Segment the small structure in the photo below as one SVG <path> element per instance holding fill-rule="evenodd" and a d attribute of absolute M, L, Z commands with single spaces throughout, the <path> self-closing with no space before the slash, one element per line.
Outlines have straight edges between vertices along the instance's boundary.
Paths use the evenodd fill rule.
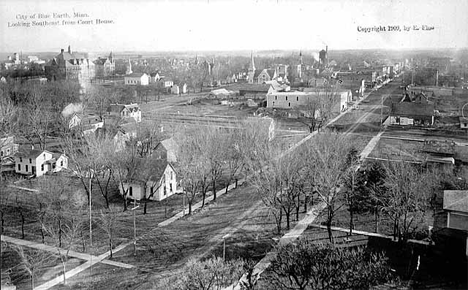
<path fill-rule="evenodd" d="M 163 200 L 177 192 L 177 182 L 176 173 L 172 165 L 164 160 L 153 160 L 149 164 L 145 164 L 150 168 L 144 168 L 140 167 L 129 174 L 126 181 L 119 187 L 120 193 L 130 199 L 139 200 L 146 199 L 159 201 Z"/>
<path fill-rule="evenodd" d="M 179 95 L 180 93 L 180 89 L 178 85 L 173 85 L 171 88 L 171 94 Z"/>
<path fill-rule="evenodd" d="M 468 129 L 468 118 L 466 118 L 461 116 L 459 117 L 460 127 L 462 129 Z"/>
<path fill-rule="evenodd" d="M 131 104 L 112 104 L 107 108 L 107 112 L 109 116 L 118 117 L 124 119 L 132 118 L 137 122 L 141 122 L 141 111 L 139 106 L 136 102 Z"/>
<path fill-rule="evenodd" d="M 455 229 L 459 230 L 468 231 L 468 190 L 444 190 L 443 208 L 447 215 L 447 228 Z"/>
<path fill-rule="evenodd" d="M 125 85 L 148 85 L 149 83 L 149 79 L 150 77 L 145 73 L 132 73 L 128 75 L 127 74 L 124 78 L 124 81 Z"/>
<path fill-rule="evenodd" d="M 160 80 L 161 76 L 160 76 L 159 72 L 153 72 L 155 73 L 150 73 L 150 83 L 156 83 Z"/>
<path fill-rule="evenodd" d="M 12 156 L 13 155 L 18 151 L 18 147 L 19 145 L 14 142 L 14 136 L 6 136 L 1 138 L 0 139 L 0 160 L 6 157 Z"/>
<path fill-rule="evenodd" d="M 172 80 L 168 78 L 161 78 L 159 81 L 159 86 L 162 88 L 167 88 L 165 89 L 171 88 L 172 85 L 173 87 L 173 83 L 174 84 Z"/>

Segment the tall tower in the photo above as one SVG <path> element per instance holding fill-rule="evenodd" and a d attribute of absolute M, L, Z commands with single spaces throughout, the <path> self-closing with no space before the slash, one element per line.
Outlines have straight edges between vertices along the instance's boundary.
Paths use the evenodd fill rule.
<path fill-rule="evenodd" d="M 127 75 L 132 74 L 132 68 L 130 59 L 128 59 L 128 63 L 127 67 L 126 72 Z"/>
<path fill-rule="evenodd" d="M 300 51 L 299 58 L 300 56 L 299 63 L 297 66 L 297 71 L 296 73 L 300 81 L 301 79 L 302 81 L 302 68 L 303 62 L 302 51 Z"/>
<path fill-rule="evenodd" d="M 254 78 L 256 69 L 255 67 L 253 54 L 251 51 L 251 60 L 249 65 L 248 74 L 248 83 L 252 84 L 253 82 L 254 84 Z"/>

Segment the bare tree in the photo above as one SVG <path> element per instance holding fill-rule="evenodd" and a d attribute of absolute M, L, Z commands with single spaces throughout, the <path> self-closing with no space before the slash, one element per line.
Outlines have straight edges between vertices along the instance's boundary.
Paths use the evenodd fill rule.
<path fill-rule="evenodd" d="M 17 253 L 20 260 L 20 264 L 21 269 L 27 273 L 31 280 L 31 286 L 33 290 L 35 287 L 35 275 L 37 272 L 39 270 L 53 262 L 55 259 L 54 255 L 48 252 L 35 249 L 29 249 L 26 251 L 20 246 L 14 245 L 9 246 Z"/>
<path fill-rule="evenodd" d="M 429 207 L 430 194 L 435 185 L 432 181 L 435 180 L 430 172 L 425 172 L 419 167 L 404 161 L 389 162 L 384 165 L 385 171 L 385 182 L 386 192 L 377 198 L 382 204 L 382 211 L 393 221 L 394 236 L 399 241 L 406 242 L 421 223 L 426 211 Z"/>
<path fill-rule="evenodd" d="M 215 290 L 222 289 L 231 285 L 235 282 L 243 275 L 244 263 L 242 260 L 224 261 L 218 257 L 217 258 L 213 257 L 204 261 L 189 260 L 183 269 L 180 275 L 175 275 L 174 278 L 165 280 L 163 283 L 166 289 L 195 290 Z"/>
<path fill-rule="evenodd" d="M 333 219 L 337 211 L 341 206 L 338 202 L 342 196 L 341 187 L 343 184 L 350 164 L 348 162 L 347 157 L 352 147 L 351 141 L 344 135 L 336 133 L 324 132 L 316 136 L 306 148 L 308 152 L 307 169 L 309 177 L 314 185 L 314 189 L 321 201 L 325 203 L 326 207 L 326 223 L 330 241 L 333 242 L 333 237 L 331 229 Z"/>
<path fill-rule="evenodd" d="M 109 207 L 107 211 L 105 211 L 101 210 L 100 217 L 99 216 L 100 226 L 104 231 L 106 233 L 109 244 L 110 258 L 114 257 L 113 256 L 113 248 L 114 232 L 116 229 L 117 218 L 118 212 L 119 211 L 117 207 L 113 206 Z"/>

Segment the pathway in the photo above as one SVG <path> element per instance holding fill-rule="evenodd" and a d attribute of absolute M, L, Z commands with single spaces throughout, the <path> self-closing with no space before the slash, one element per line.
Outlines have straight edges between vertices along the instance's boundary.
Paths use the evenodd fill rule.
<path fill-rule="evenodd" d="M 103 263 L 120 267 L 124 267 L 133 266 L 127 264 L 106 260 L 110 255 L 110 250 L 98 256 L 93 256 L 88 254 L 76 253 L 74 254 L 81 256 L 81 258 L 87 260 L 87 262 L 65 273 L 67 279 L 76 275 L 98 263 Z M 160 227 L 163 227 L 168 225 L 182 217 L 185 216 L 185 209 L 172 217 L 158 224 L 158 226 L 152 231 L 150 231 L 139 237 L 136 239 L 138 240 L 150 235 Z M 35 288 L 35 290 L 46 290 L 51 288 L 63 282 L 63 274 Z M 132 240 L 117 247 L 113 251 L 113 255 L 131 245 L 135 242 Z M 202 207 L 202 202 L 200 201 L 192 206 L 192 210 L 194 211 Z M 217 191 L 217 197 L 219 197 L 226 193 L 226 188 Z M 213 200 L 213 195 L 208 195 L 205 201 L 205 205 Z M 235 188 L 235 184 L 228 185 L 228 191 L 229 191 Z M 238 186 L 244 183 L 244 179 L 240 179 L 242 180 L 238 180 Z M 42 246 L 51 247 L 42 244 L 36 244 Z M 56 252 L 56 248 L 50 247 Z M 44 250 L 47 248 L 43 248 Z M 2 238 L 3 241 L 3 235 Z"/>
<path fill-rule="evenodd" d="M 316 204 L 310 209 L 302 220 L 296 224 L 296 226 L 280 238 L 278 242 L 279 245 L 284 245 L 289 243 L 300 237 L 310 224 L 312 224 L 319 215 L 326 207 L 326 202 L 321 202 Z M 253 279 L 257 280 L 261 274 L 263 272 L 270 266 L 271 262 L 276 256 L 276 251 L 270 251 L 267 255 L 256 264 L 252 272 Z M 360 159 L 363 160 L 370 154 L 377 144 L 384 131 L 380 131 L 377 135 L 373 137 L 362 151 L 360 155 Z M 247 280 L 247 276 L 245 273 L 236 285 L 232 285 L 228 287 L 224 288 L 224 290 L 240 290 L 243 284 L 248 285 Z M 281 155 L 282 156 L 290 152 L 317 134 L 317 130 L 313 132 Z M 347 130 L 345 134 L 351 134 L 356 129 L 358 124 L 364 120 L 375 108 L 373 105 L 372 109 L 357 120 L 355 125 L 353 125 L 351 130 Z M 342 113 L 327 124 L 325 128 L 334 123 L 345 114 L 347 113 L 347 111 Z M 366 99 L 374 90 L 363 97 L 356 105 Z"/>

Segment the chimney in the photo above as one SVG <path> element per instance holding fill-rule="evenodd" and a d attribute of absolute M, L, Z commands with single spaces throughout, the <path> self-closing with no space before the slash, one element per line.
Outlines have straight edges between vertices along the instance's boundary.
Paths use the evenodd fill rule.
<path fill-rule="evenodd" d="M 65 49 L 61 49 L 61 54 L 63 54 L 64 50 Z"/>
<path fill-rule="evenodd" d="M 68 53 L 72 54 L 71 53 L 71 46 L 69 44 L 68 49 Z"/>

